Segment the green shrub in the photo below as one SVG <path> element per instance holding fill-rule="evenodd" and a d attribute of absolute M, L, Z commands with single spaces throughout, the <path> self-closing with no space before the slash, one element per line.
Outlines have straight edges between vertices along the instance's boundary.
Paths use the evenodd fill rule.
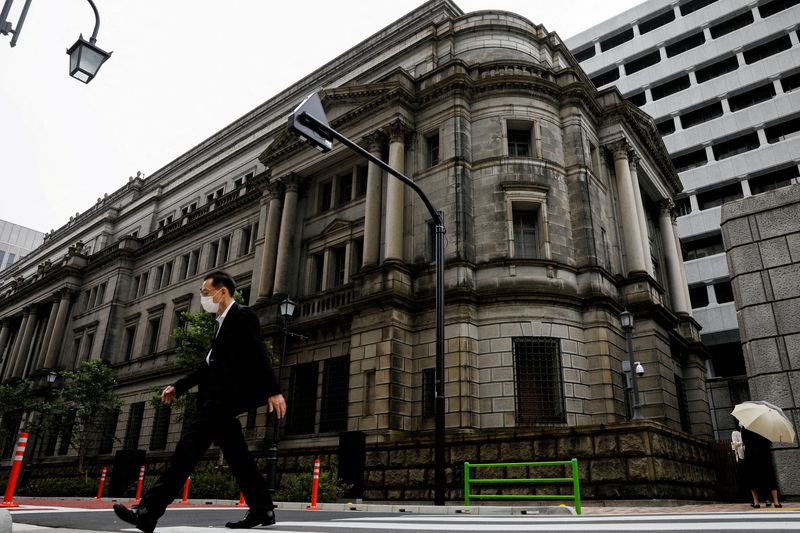
<path fill-rule="evenodd" d="M 22 496 L 30 496 L 63 497 L 68 496 L 85 497 L 96 496 L 99 484 L 98 480 L 89 477 L 77 476 L 79 477 L 57 478 L 50 478 L 32 479 L 22 486 L 18 487 L 16 493 Z"/>
<path fill-rule="evenodd" d="M 274 497 L 275 501 L 294 502 L 310 502 L 313 477 L 311 473 L 289 474 L 282 476 L 280 489 L 276 493 Z M 345 492 L 350 489 L 351 485 L 345 483 L 339 478 L 337 469 L 333 468 L 321 471 L 318 488 L 318 502 L 334 502 L 344 497 Z"/>
<path fill-rule="evenodd" d="M 237 483 L 227 468 L 219 468 L 214 463 L 206 462 L 197 466 L 192 474 L 188 494 L 190 499 L 234 499 L 238 500 L 240 490 Z"/>

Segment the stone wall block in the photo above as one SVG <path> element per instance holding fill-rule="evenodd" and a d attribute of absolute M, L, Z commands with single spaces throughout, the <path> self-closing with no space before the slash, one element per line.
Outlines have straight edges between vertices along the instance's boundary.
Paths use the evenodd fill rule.
<path fill-rule="evenodd" d="M 632 455 L 639 455 L 644 453 L 645 451 L 644 435 L 640 433 L 623 433 L 619 435 L 619 450 L 621 454 Z"/>
<path fill-rule="evenodd" d="M 497 462 L 501 460 L 499 452 L 499 444 L 489 444 L 480 447 L 480 453 L 479 462 Z"/>
<path fill-rule="evenodd" d="M 525 440 L 527 441 L 514 441 L 502 443 L 500 445 L 500 455 L 502 462 L 529 462 L 534 460 L 531 441 Z"/>
<path fill-rule="evenodd" d="M 777 329 L 772 310 L 772 306 L 768 304 L 762 304 L 745 308 L 741 310 L 741 323 L 744 327 L 746 338 L 751 339 L 777 335 Z"/>
<path fill-rule="evenodd" d="M 549 438 L 542 438 L 533 442 L 534 454 L 534 461 L 540 461 L 555 460 L 556 456 L 556 440 Z"/>
<path fill-rule="evenodd" d="M 791 258 L 785 237 L 781 236 L 776 238 L 760 242 L 759 247 L 764 268 L 772 268 L 778 266 L 785 265 L 791 262 Z"/>
<path fill-rule="evenodd" d="M 404 469 L 393 469 L 389 470 L 386 470 L 384 474 L 385 478 L 385 483 L 387 487 L 405 487 L 408 483 L 408 470 Z"/>
<path fill-rule="evenodd" d="M 762 239 L 768 239 L 774 237 L 796 232 L 798 220 L 800 220 L 800 204 L 783 205 L 781 208 L 755 214 L 759 231 Z"/>
<path fill-rule="evenodd" d="M 727 257 L 732 272 L 738 275 L 743 273 L 760 271 L 763 268 L 757 243 L 742 246 L 729 250 Z"/>
<path fill-rule="evenodd" d="M 620 458 L 612 458 L 608 459 L 601 459 L 593 460 L 590 462 L 591 482 L 609 481 L 623 481 L 626 477 L 626 470 L 624 460 Z"/>
<path fill-rule="evenodd" d="M 595 453 L 600 456 L 607 455 L 612 455 L 618 453 L 619 447 L 617 443 L 617 439 L 615 434 L 610 434 L 602 435 L 603 434 L 596 436 L 594 444 L 595 448 Z"/>
<path fill-rule="evenodd" d="M 794 298 L 790 300 L 777 301 L 773 303 L 775 318 L 777 325 L 778 333 L 782 335 L 796 333 L 800 333 L 800 298 Z"/>
<path fill-rule="evenodd" d="M 649 459 L 645 457 L 639 457 L 637 458 L 631 458 L 627 460 L 627 471 L 629 480 L 633 481 L 646 480 L 650 479 L 650 472 Z"/>
<path fill-rule="evenodd" d="M 410 469 L 408 472 L 408 480 L 409 486 L 414 487 L 423 487 L 427 485 L 426 477 L 425 472 L 426 474 L 426 469 L 415 468 L 417 469 Z"/>
<path fill-rule="evenodd" d="M 740 302 L 740 306 L 757 304 L 766 302 L 767 299 L 760 271 L 753 273 L 743 274 L 734 278 L 732 282 L 735 297 L 738 302 Z"/>
<path fill-rule="evenodd" d="M 777 301 L 788 298 L 795 298 L 800 296 L 800 263 L 790 265 L 771 269 L 769 272 L 770 281 L 772 285 L 774 297 Z"/>
<path fill-rule="evenodd" d="M 566 436 L 558 439 L 557 460 L 568 460 L 575 457 L 585 457 L 593 454 L 593 445 L 591 436 L 585 435 Z"/>
<path fill-rule="evenodd" d="M 451 462 L 455 464 L 462 464 L 465 462 L 478 463 L 476 462 L 487 461 L 479 451 L 478 447 L 475 445 L 459 445 L 457 446 L 452 446 L 450 449 Z M 431 458 L 430 462 L 432 462 L 432 454 Z"/>
<path fill-rule="evenodd" d="M 728 221 L 723 227 L 722 231 L 725 243 L 728 248 L 731 248 L 740 245 L 749 243 L 753 241 L 752 232 L 751 234 L 749 222 L 747 218 L 739 218 Z"/>
<path fill-rule="evenodd" d="M 374 451 L 372 452 L 368 452 L 366 455 L 365 465 L 368 467 L 374 467 L 388 464 L 388 452 L 384 451 Z"/>

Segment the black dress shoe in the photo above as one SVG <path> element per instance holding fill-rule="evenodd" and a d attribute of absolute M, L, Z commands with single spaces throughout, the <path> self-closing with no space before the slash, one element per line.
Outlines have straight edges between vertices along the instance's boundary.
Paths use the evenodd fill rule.
<path fill-rule="evenodd" d="M 116 515 L 122 520 L 133 525 L 138 529 L 144 533 L 153 533 L 157 520 L 148 516 L 147 510 L 142 508 L 129 509 L 121 504 L 118 503 L 113 505 L 113 509 Z"/>
<path fill-rule="evenodd" d="M 243 520 L 236 522 L 230 522 L 226 523 L 226 528 L 237 529 L 248 529 L 259 525 L 264 526 L 272 525 L 276 523 L 274 511 L 272 510 L 256 510 L 250 509 L 247 512 Z"/>

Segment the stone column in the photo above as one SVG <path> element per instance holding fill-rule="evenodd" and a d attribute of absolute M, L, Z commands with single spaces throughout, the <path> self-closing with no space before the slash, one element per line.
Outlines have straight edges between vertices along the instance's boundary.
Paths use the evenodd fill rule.
<path fill-rule="evenodd" d="M 672 301 L 673 310 L 677 313 L 681 313 L 688 314 L 688 303 L 685 297 L 684 288 L 684 280 L 681 274 L 682 266 L 673 231 L 672 220 L 672 202 L 662 202 L 660 207 L 659 220 L 659 225 L 663 240 L 669 284 L 670 293 Z"/>
<path fill-rule="evenodd" d="M 64 334 L 67 324 L 70 299 L 70 293 L 66 290 L 62 290 L 60 296 L 60 300 L 52 334 L 48 342 L 43 369 L 51 370 L 56 367 L 58 360 L 59 350 L 62 344 Z"/>
<path fill-rule="evenodd" d="M 52 337 L 52 333 L 54 328 L 60 303 L 57 294 L 52 305 L 43 338 L 43 339 L 34 369 L 35 370 L 42 368 L 46 359 L 46 355 L 48 350 L 49 342 Z"/>
<path fill-rule="evenodd" d="M 367 191 L 365 203 L 364 236 L 362 266 L 375 266 L 379 264 L 380 260 L 382 191 L 382 169 L 370 161 L 368 168 L 367 185 Z M 376 157 L 380 158 L 385 138 L 382 133 L 376 132 L 365 137 L 368 151 Z"/>
<path fill-rule="evenodd" d="M 289 289 L 289 260 L 293 238 L 296 230 L 295 226 L 296 212 L 298 200 L 298 185 L 297 180 L 294 176 L 291 175 L 281 178 L 285 185 L 285 196 L 280 225 L 280 229 L 277 250 L 275 273 L 275 279 L 273 293 L 288 293 Z"/>
<path fill-rule="evenodd" d="M 640 230 L 640 235 L 642 242 L 642 247 L 643 257 L 647 273 L 651 276 L 654 276 L 654 268 L 653 268 L 646 214 L 644 210 L 643 201 L 638 176 L 638 166 L 639 156 L 632 150 L 629 154 L 629 161 L 631 180 L 633 186 L 636 209 Z"/>
<path fill-rule="evenodd" d="M 404 230 L 403 224 L 404 220 L 404 202 L 406 185 L 394 176 L 388 175 L 387 180 L 386 204 L 385 245 L 385 260 L 393 259 L 402 262 L 404 258 L 404 248 L 403 244 Z M 405 129 L 398 120 L 388 128 L 389 138 L 389 159 L 388 164 L 397 171 L 404 173 L 404 157 L 405 147 L 404 143 Z"/>
<path fill-rule="evenodd" d="M 277 181 L 270 184 L 270 196 L 264 238 L 263 250 L 258 293 L 258 298 L 266 298 L 271 296 L 275 278 L 276 260 L 280 227 L 281 213 L 283 205 L 282 197 L 283 189 L 281 182 Z"/>
<path fill-rule="evenodd" d="M 677 219 L 673 217 L 672 220 L 672 227 L 676 251 L 679 261 L 680 272 L 682 279 L 682 287 L 687 308 L 687 313 L 691 316 L 693 315 L 690 303 L 690 297 L 688 287 L 688 281 L 686 275 L 683 255 L 677 230 Z"/>
<path fill-rule="evenodd" d="M 27 325 L 29 308 L 25 308 L 21 322 L 16 334 L 14 342 L 10 349 L 8 356 L 8 361 L 5 367 L 3 379 L 7 379 L 13 377 L 13 371 L 15 366 L 15 362 L 18 354 L 23 335 Z"/>
<path fill-rule="evenodd" d="M 642 246 L 642 240 L 637 213 L 628 157 L 628 145 L 623 141 L 611 146 L 614 157 L 616 180 L 620 204 L 620 211 L 626 255 L 627 267 L 626 272 L 646 272 Z"/>
<path fill-rule="evenodd" d="M 15 358 L 12 377 L 22 377 L 27 361 L 33 335 L 36 328 L 37 318 L 37 311 L 36 307 L 30 307 L 28 319 L 24 329 L 21 333 L 22 337 L 17 354 Z"/>

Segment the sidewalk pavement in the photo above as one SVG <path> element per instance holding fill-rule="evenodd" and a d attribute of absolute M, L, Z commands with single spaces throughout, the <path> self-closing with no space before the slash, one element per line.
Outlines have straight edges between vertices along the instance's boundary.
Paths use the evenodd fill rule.
<path fill-rule="evenodd" d="M 594 501 L 590 500 L 582 502 L 582 515 L 641 515 L 683 513 L 707 513 L 740 512 L 767 513 L 779 511 L 800 512 L 800 502 L 784 502 L 782 510 L 763 506 L 759 509 L 754 509 L 747 503 L 690 502 L 674 500 L 646 500 Z M 463 513 L 466 508 L 461 504 L 454 502 L 445 506 L 435 506 L 426 502 L 411 502 L 404 504 L 393 503 L 321 503 L 317 505 L 321 510 L 336 511 L 408 512 L 432 514 Z M 13 500 L 19 507 L 5 508 L 13 514 L 16 511 L 72 508 L 76 509 L 110 509 L 113 503 L 119 502 L 129 505 L 136 503 L 131 499 L 124 498 L 116 499 L 104 498 L 100 501 L 93 498 L 44 498 L 20 497 Z M 482 514 L 481 509 L 490 514 L 501 513 L 506 514 L 520 512 L 524 510 L 538 514 L 566 514 L 574 512 L 571 506 L 539 505 L 531 503 L 527 505 L 472 505 L 473 514 Z M 169 508 L 213 507 L 226 508 L 237 507 L 237 500 L 189 500 L 189 504 L 183 504 L 176 501 Z M 292 502 L 276 502 L 277 509 L 305 509 L 311 504 Z"/>

